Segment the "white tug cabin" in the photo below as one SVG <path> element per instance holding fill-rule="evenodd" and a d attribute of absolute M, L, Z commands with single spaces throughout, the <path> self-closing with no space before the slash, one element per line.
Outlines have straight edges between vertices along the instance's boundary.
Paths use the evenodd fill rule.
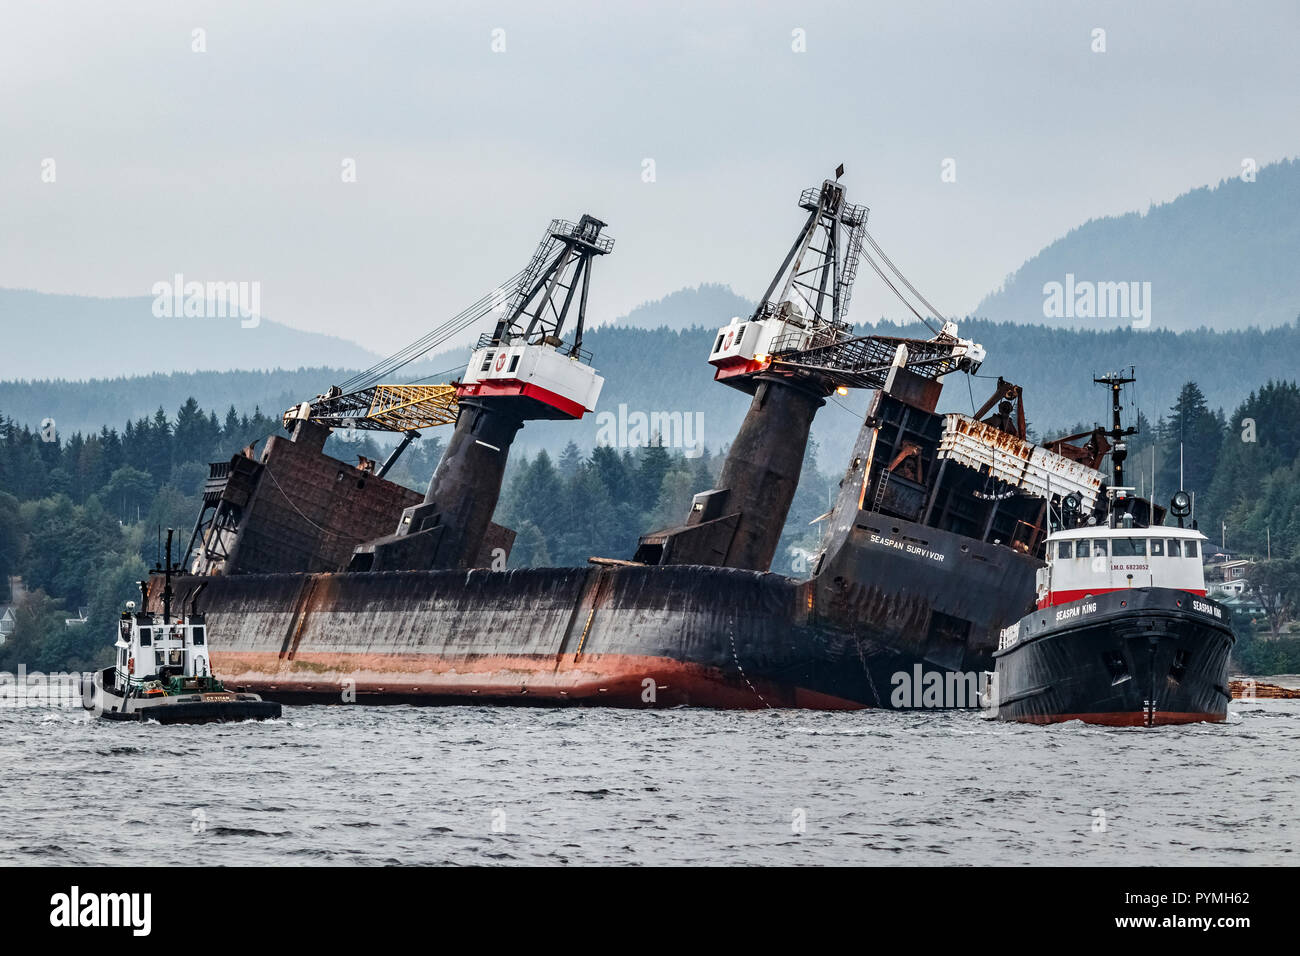
<path fill-rule="evenodd" d="M 1201 596 L 1206 594 L 1203 564 L 1203 543 L 1206 537 L 1195 529 L 1162 526 L 1144 527 L 1101 527 L 1074 528 L 1054 532 L 1047 537 L 1047 566 L 1037 572 L 1037 605 L 1038 609 L 1065 604 L 1102 593 L 1133 588 L 1160 588 L 1178 590 Z"/>
<path fill-rule="evenodd" d="M 457 388 L 457 398 L 501 396 L 533 399 L 534 409 L 525 418 L 580 419 L 587 412 L 594 411 L 604 380 L 591 366 L 582 360 L 583 355 L 563 355 L 551 340 L 529 345 L 521 339 L 513 343 L 497 345 L 481 345 L 472 354 L 469 364 Z"/>
<path fill-rule="evenodd" d="M 134 613 L 134 602 L 129 602 L 119 622 L 119 634 L 116 643 L 116 687 L 123 689 L 133 687 L 136 695 L 143 689 L 147 692 L 152 684 L 162 685 L 172 678 L 211 677 L 211 671 L 205 626 L 200 615 L 196 618 L 177 617 L 170 623 L 164 620 L 162 614 Z"/>

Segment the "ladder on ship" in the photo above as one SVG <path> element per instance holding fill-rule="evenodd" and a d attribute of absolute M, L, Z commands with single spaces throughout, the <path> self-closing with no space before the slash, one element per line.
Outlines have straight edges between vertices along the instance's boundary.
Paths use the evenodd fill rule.
<path fill-rule="evenodd" d="M 882 468 L 881 473 L 878 479 L 872 507 L 873 512 L 879 513 L 881 505 L 883 501 L 891 472 L 887 469 Z"/>

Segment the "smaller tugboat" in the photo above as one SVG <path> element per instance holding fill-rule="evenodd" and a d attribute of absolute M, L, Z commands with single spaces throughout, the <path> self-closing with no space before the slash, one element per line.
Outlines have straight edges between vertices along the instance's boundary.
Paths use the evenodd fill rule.
<path fill-rule="evenodd" d="M 173 619 L 171 576 L 178 570 L 172 566 L 172 529 L 167 530 L 166 563 L 149 572 L 164 577 L 163 611 L 161 615 L 135 611 L 135 602 L 128 602 L 120 619 L 115 664 L 89 676 L 83 691 L 83 707 L 109 720 L 154 721 L 161 723 L 204 723 L 280 718 L 281 704 L 265 701 L 257 694 L 231 692 L 211 673 L 204 618 L 200 613 L 183 614 Z M 147 582 L 141 582 L 142 593 L 147 594 Z"/>
<path fill-rule="evenodd" d="M 1036 609 L 1002 632 L 988 702 L 998 719 L 1034 723 L 1075 721 L 1116 726 L 1146 726 L 1225 720 L 1230 695 L 1227 673 L 1229 653 L 1235 641 L 1227 608 L 1207 598 L 1201 554 L 1205 535 L 1183 525 L 1191 510 L 1189 496 L 1181 490 L 1172 498 L 1170 511 L 1178 520 L 1178 528 L 1162 525 L 1163 514 L 1123 485 L 1124 438 L 1135 431 L 1120 427 L 1119 388 L 1132 378 L 1109 376 L 1097 381 L 1112 387 L 1114 415 L 1112 458 L 1115 485 L 1108 490 L 1104 513 L 1084 515 L 1075 496 L 1063 499 L 1061 528 L 1047 537 L 1047 566 L 1038 572 Z"/>

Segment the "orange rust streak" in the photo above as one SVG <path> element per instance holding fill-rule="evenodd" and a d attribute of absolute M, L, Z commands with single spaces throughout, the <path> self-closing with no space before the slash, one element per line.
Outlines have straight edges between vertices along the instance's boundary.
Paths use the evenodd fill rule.
<path fill-rule="evenodd" d="M 685 705 L 743 709 L 771 706 L 816 709 L 862 709 L 860 703 L 809 690 L 754 680 L 754 688 L 716 668 L 654 656 L 587 654 L 580 661 L 556 668 L 554 656 L 522 656 L 494 655 L 450 660 L 427 654 L 369 654 L 302 652 L 289 662 L 269 652 L 213 651 L 213 667 L 233 688 L 261 693 L 272 698 L 298 693 L 325 694 L 342 691 L 345 679 L 358 694 L 482 698 L 526 697 L 560 703 L 593 700 L 629 706 L 668 706 Z M 646 701 L 647 679 L 653 679 L 655 701 Z"/>

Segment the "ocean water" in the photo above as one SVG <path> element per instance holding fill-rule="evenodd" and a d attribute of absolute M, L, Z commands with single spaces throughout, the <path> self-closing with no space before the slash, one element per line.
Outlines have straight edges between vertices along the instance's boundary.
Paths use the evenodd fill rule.
<path fill-rule="evenodd" d="M 0 864 L 621 864 L 1296 864 L 1300 855 L 1300 701 L 1237 701 L 1226 724 L 1114 730 L 1075 723 L 1045 727 L 999 723 L 973 713 L 648 710 L 287 706 L 280 721 L 189 727 L 109 723 L 74 710 L 0 709 Z"/>

